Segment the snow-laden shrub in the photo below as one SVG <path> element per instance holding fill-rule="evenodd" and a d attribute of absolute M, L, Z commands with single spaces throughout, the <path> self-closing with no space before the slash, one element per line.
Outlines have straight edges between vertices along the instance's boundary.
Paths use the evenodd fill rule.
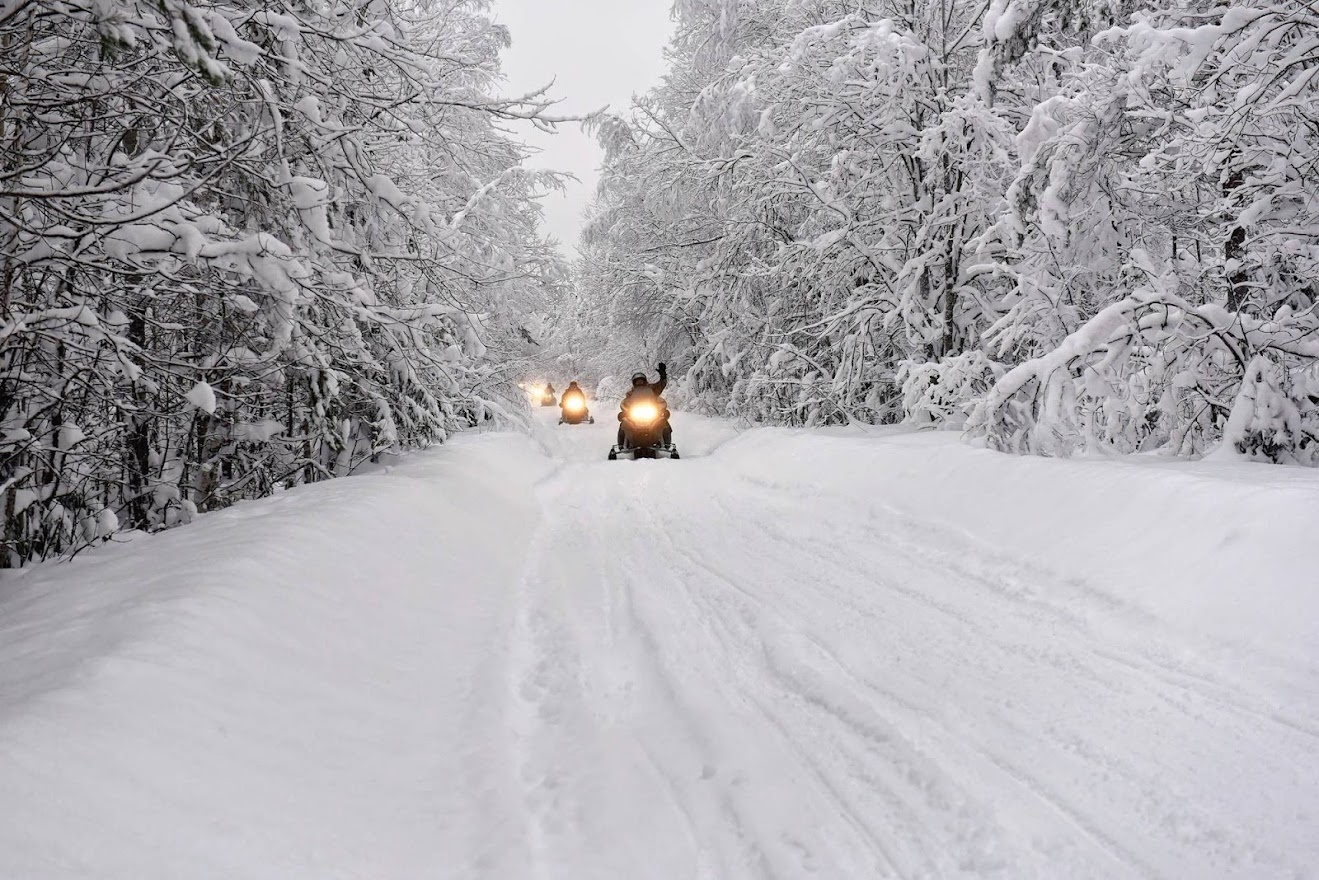
<path fill-rule="evenodd" d="M 597 383 L 594 394 L 594 399 L 606 405 L 616 404 L 626 395 L 629 383 L 626 379 L 616 376 L 605 376 Z"/>
<path fill-rule="evenodd" d="M 1291 372 L 1265 354 L 1254 356 L 1248 366 L 1224 433 L 1224 445 L 1246 458 L 1273 463 L 1319 465 L 1319 370 L 1315 367 Z"/>
<path fill-rule="evenodd" d="M 963 428 L 975 405 L 1004 373 L 1004 367 L 988 358 L 980 350 L 971 350 L 962 354 L 931 362 L 903 361 L 895 378 L 901 386 L 904 423 L 922 427 L 933 427 L 956 430 Z"/>
<path fill-rule="evenodd" d="M 1285 308 L 1266 321 L 1212 304 L 1194 305 L 1170 293 L 1147 288 L 1102 310 L 1050 352 L 1007 371 L 975 409 L 967 426 L 971 434 L 1000 451 L 1062 456 L 1099 449 L 1126 452 L 1160 449 L 1180 455 L 1202 455 L 1221 441 L 1227 428 L 1229 440 L 1267 460 L 1315 463 L 1312 453 L 1294 454 L 1285 450 L 1310 449 L 1302 412 L 1313 412 L 1313 366 L 1319 358 L 1319 317 L 1310 311 L 1295 314 Z M 1252 359 L 1267 351 L 1278 373 Z"/>

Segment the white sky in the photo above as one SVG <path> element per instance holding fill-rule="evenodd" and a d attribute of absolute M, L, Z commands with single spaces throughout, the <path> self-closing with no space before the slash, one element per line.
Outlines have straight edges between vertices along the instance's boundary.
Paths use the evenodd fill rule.
<path fill-rule="evenodd" d="M 625 111 L 634 93 L 641 93 L 657 83 L 662 72 L 662 50 L 672 30 L 669 15 L 671 0 L 494 0 L 494 18 L 510 28 L 513 46 L 503 54 L 503 67 L 508 79 L 507 92 L 520 94 L 555 80 L 552 95 L 565 99 L 554 111 L 562 115 L 589 112 L 607 104 L 612 110 Z M 582 214 L 596 186 L 601 153 L 594 141 L 575 124 L 560 127 L 558 135 L 542 135 L 526 127 L 525 141 L 544 151 L 527 165 L 574 173 L 581 182 L 569 182 L 565 195 L 552 194 L 545 199 L 545 230 L 559 240 L 567 253 L 572 257 L 582 222 Z"/>

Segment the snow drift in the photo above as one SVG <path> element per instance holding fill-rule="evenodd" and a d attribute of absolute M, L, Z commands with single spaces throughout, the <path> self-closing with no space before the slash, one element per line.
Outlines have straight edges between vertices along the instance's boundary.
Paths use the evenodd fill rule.
<path fill-rule="evenodd" d="M 917 519 L 949 524 L 984 546 L 1066 577 L 1074 587 L 1093 590 L 1190 631 L 1200 631 L 1222 641 L 1303 658 L 1319 658 L 1319 592 L 1313 589 L 1319 569 L 1319 475 L 1302 468 L 1273 468 L 1257 463 L 1225 461 L 1184 462 L 1153 455 L 1065 460 L 1014 456 L 969 447 L 949 432 L 910 433 L 875 430 L 859 436 L 771 430 L 749 432 L 724 451 L 731 466 L 804 494 L 843 489 Z"/>

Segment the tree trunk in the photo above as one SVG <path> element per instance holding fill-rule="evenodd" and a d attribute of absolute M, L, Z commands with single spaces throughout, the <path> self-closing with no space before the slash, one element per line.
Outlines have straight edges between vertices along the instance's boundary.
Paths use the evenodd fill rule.
<path fill-rule="evenodd" d="M 149 483 L 150 457 L 150 420 L 145 411 L 148 403 L 147 395 L 139 382 L 133 382 L 132 399 L 134 405 L 127 418 L 125 443 L 126 505 L 130 528 L 146 530 L 149 526 L 150 507 L 146 496 Z M 129 310 L 127 331 L 128 339 L 142 350 L 146 350 L 145 297 L 138 291 Z"/>
<path fill-rule="evenodd" d="M 1246 306 L 1249 295 L 1248 275 L 1244 268 L 1246 231 L 1242 226 L 1233 226 L 1226 242 L 1224 252 L 1225 260 L 1229 266 L 1228 275 L 1229 286 L 1227 300 L 1227 307 L 1230 311 L 1239 312 Z M 1240 187 L 1244 179 L 1244 172 L 1240 169 L 1235 169 L 1229 176 L 1223 187 L 1223 194 L 1226 202 L 1236 189 Z"/>

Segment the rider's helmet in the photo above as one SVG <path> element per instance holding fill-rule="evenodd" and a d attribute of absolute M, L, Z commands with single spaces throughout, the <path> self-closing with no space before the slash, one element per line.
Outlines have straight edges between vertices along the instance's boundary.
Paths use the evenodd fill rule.
<path fill-rule="evenodd" d="M 632 385 L 635 387 L 639 387 L 648 383 L 648 378 L 645 373 L 637 372 L 631 378 Z"/>

